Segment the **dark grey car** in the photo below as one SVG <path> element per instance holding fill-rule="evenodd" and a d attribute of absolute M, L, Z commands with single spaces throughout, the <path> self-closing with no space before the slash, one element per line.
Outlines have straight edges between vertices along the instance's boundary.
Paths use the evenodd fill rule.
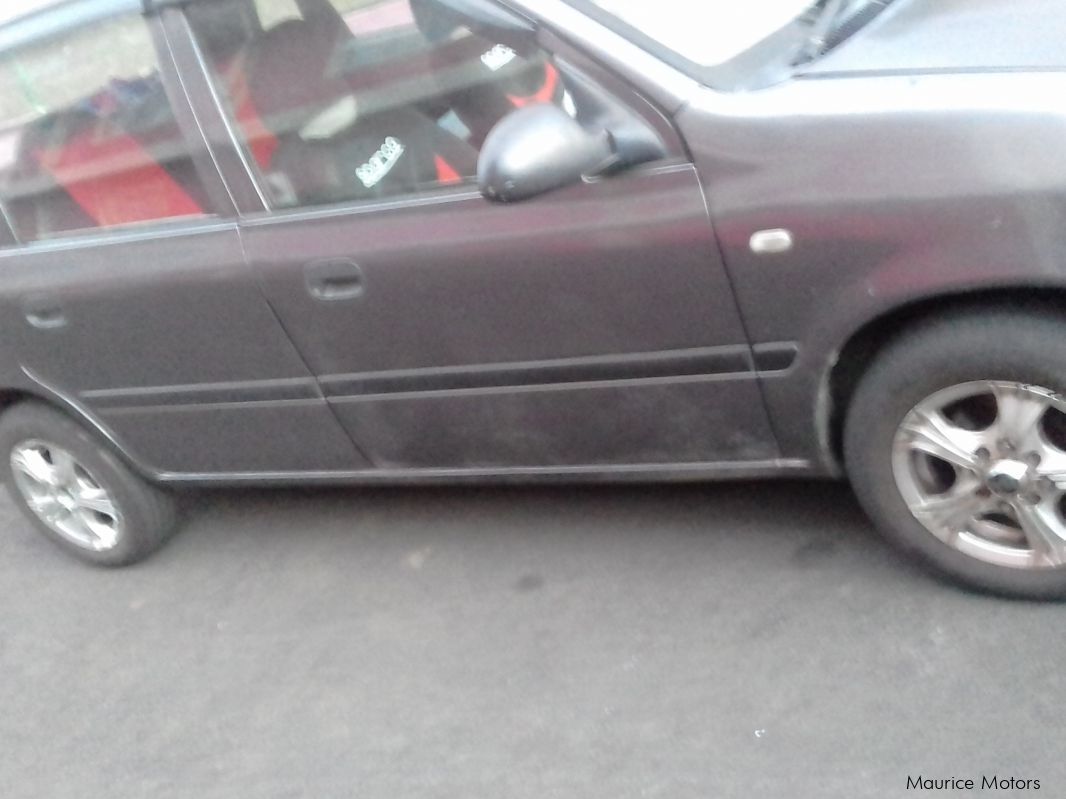
<path fill-rule="evenodd" d="M 45 535 L 94 564 L 125 565 L 154 551 L 174 525 L 170 490 L 199 484 L 496 480 L 662 480 L 794 475 L 848 476 L 871 516 L 894 541 L 940 571 L 976 588 L 1035 598 L 1066 595 L 1066 293 L 1065 10 L 1053 0 L 773 0 L 757 23 L 733 6 L 605 0 L 47 0 L 35 13 L 0 11 L 0 271 L 0 442 L 14 498 Z"/>

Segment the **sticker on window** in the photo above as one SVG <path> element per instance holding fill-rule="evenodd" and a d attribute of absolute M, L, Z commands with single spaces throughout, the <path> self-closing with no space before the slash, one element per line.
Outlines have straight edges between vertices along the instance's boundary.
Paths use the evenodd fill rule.
<path fill-rule="evenodd" d="M 367 163 L 359 167 L 356 171 L 357 176 L 366 188 L 372 188 L 379 184 L 389 173 L 405 152 L 405 145 L 395 137 L 389 136 L 385 140 L 380 149 L 371 157 Z"/>
<path fill-rule="evenodd" d="M 516 51 L 506 45 L 498 44 L 482 55 L 481 60 L 487 68 L 493 72 L 495 72 L 510 64 L 517 56 Z"/>

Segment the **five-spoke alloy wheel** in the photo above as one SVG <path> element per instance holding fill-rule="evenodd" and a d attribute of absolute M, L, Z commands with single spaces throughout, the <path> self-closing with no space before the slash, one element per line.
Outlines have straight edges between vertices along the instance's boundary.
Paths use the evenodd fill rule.
<path fill-rule="evenodd" d="M 903 331 L 879 351 L 852 395 L 844 426 L 844 454 L 849 478 L 864 507 L 884 535 L 927 565 L 974 588 L 1024 598 L 1066 598 L 1066 396 L 1066 322 L 1043 309 L 1011 310 L 991 308 L 941 316 Z"/>
<path fill-rule="evenodd" d="M 1066 518 L 1063 514 L 1066 480 L 1066 405 L 1050 389 L 1012 382 L 976 381 L 942 389 L 918 404 L 901 422 L 893 445 L 893 470 L 896 484 L 913 515 L 937 538 L 964 553 L 993 564 L 1022 568 L 1049 568 L 1066 564 Z"/>

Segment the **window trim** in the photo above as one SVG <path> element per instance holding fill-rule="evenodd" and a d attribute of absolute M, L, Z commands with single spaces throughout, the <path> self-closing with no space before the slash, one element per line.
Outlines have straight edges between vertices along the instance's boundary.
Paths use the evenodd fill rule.
<path fill-rule="evenodd" d="M 212 216 L 174 217 L 162 220 L 103 228 L 87 228 L 66 232 L 47 238 L 39 239 L 0 249 L 0 259 L 41 252 L 75 250 L 88 247 L 117 246 L 129 242 L 190 236 L 236 228 L 236 220 Z"/>
<path fill-rule="evenodd" d="M 661 136 L 670 158 L 646 166 L 666 163 L 673 159 L 683 159 L 687 164 L 692 162 L 683 138 L 667 110 L 616 71 L 599 63 L 580 46 L 572 43 L 549 28 L 542 28 L 538 35 L 538 44 L 559 60 L 564 63 L 654 129 Z"/>
<path fill-rule="evenodd" d="M 226 183 L 211 149 L 209 141 L 192 105 L 181 66 L 173 48 L 166 24 L 164 14 L 152 13 L 145 16 L 157 53 L 161 78 L 179 129 L 187 147 L 198 177 L 213 207 L 206 217 L 225 218 L 236 218 L 237 208 L 232 193 Z"/>
<path fill-rule="evenodd" d="M 230 187 L 239 187 L 243 196 L 234 196 L 238 214 L 243 219 L 257 219 L 266 216 L 342 208 L 350 212 L 353 207 L 395 206 L 410 201 L 420 204 L 427 200 L 453 197 L 460 199 L 470 192 L 472 184 L 468 181 L 451 186 L 428 186 L 418 191 L 393 197 L 343 201 L 315 206 L 275 206 L 271 201 L 271 190 L 258 167 L 249 156 L 234 121 L 226 111 L 226 105 L 185 11 L 183 4 L 164 13 L 167 33 L 173 43 L 180 35 L 181 42 L 173 44 L 179 67 L 184 66 L 184 75 L 195 69 L 196 91 L 188 96 L 197 116 L 215 136 L 209 136 L 216 148 L 224 149 L 228 166 L 218 165 L 223 178 Z M 239 168 L 231 162 L 238 162 L 244 168 Z M 181 19 L 170 22 L 170 16 Z M 249 185 L 253 191 L 245 191 Z"/>
<path fill-rule="evenodd" d="M 687 104 L 694 93 L 704 87 L 697 81 L 631 41 L 618 32 L 580 11 L 566 0 L 492 0 L 535 19 L 542 35 L 550 31 L 563 41 L 571 43 L 589 60 L 593 60 L 619 79 L 627 83 L 642 96 L 673 115 Z"/>
<path fill-rule="evenodd" d="M 262 191 L 227 112 L 223 101 L 183 6 L 166 7 L 158 15 L 186 101 L 201 133 L 216 174 L 224 187 L 237 216 L 269 210 L 270 206 L 266 194 Z"/>
<path fill-rule="evenodd" d="M 405 194 L 390 198 L 363 200 L 352 200 L 329 204 L 272 209 L 241 217 L 240 226 L 248 229 L 279 224 L 295 224 L 339 217 L 347 217 L 398 211 L 409 208 L 424 208 L 471 201 L 489 203 L 478 189 L 468 186 L 444 186 L 412 194 Z M 593 185 L 609 180 L 651 178 L 680 171 L 693 170 L 694 166 L 687 159 L 672 158 L 637 166 L 616 177 L 592 178 L 583 181 L 588 185 Z"/>
<path fill-rule="evenodd" d="M 195 69 L 197 84 L 202 84 L 195 98 L 189 95 L 196 114 L 216 136 L 224 129 L 225 139 L 214 143 L 227 151 L 227 161 L 240 163 L 243 167 L 220 168 L 227 183 L 250 184 L 255 190 L 255 200 L 235 198 L 240 222 L 258 226 L 273 220 L 300 221 L 347 214 L 382 212 L 403 208 L 457 202 L 483 196 L 469 180 L 457 185 L 428 186 L 421 190 L 392 197 L 346 200 L 320 205 L 277 207 L 271 204 L 269 190 L 258 168 L 251 161 L 233 121 L 226 110 L 225 103 L 183 8 L 174 8 L 164 16 L 180 17 L 180 21 L 167 22 L 168 36 L 180 36 L 182 40 L 175 53 L 179 68 L 189 71 Z M 667 159 L 635 168 L 632 173 L 653 172 L 662 168 L 675 169 L 680 162 L 692 163 L 681 136 L 665 112 L 616 72 L 601 67 L 579 48 L 544 27 L 538 27 L 537 43 L 548 53 L 569 63 L 663 136 L 669 155 Z M 502 7 L 511 10 L 506 4 L 492 0 Z"/>
<path fill-rule="evenodd" d="M 4 249 L 18 246 L 19 244 L 11 217 L 9 213 L 5 202 L 0 197 L 0 217 L 3 223 L 0 227 L 0 249 Z"/>

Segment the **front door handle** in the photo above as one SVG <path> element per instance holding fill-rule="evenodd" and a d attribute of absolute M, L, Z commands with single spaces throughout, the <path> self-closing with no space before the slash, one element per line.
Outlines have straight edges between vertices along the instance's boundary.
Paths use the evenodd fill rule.
<path fill-rule="evenodd" d="M 309 263 L 304 269 L 305 284 L 311 296 L 318 300 L 329 302 L 356 299 L 364 293 L 364 276 L 361 268 L 353 261 L 345 259 L 330 259 Z"/>

